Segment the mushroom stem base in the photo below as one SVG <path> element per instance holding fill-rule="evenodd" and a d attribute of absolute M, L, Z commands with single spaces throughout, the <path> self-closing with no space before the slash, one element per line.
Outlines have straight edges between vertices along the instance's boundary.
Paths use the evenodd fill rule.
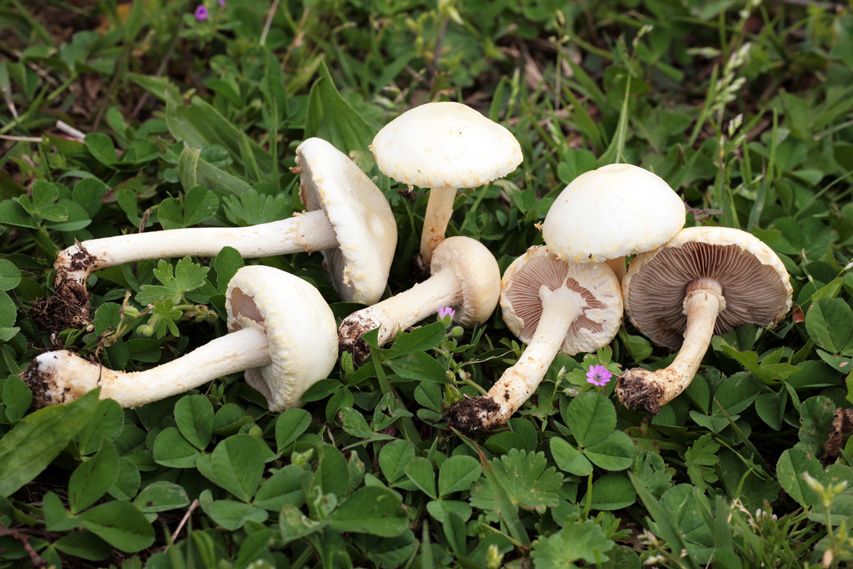
<path fill-rule="evenodd" d="M 647 370 L 639 369 L 628 370 L 618 378 L 615 391 L 621 402 L 628 408 L 643 407 L 652 414 L 657 414 L 661 407 L 683 392 L 690 384 L 698 370 L 713 336 L 717 316 L 726 307 L 720 284 L 710 279 L 702 279 L 688 285 L 688 292 L 684 302 L 684 311 L 687 317 L 687 322 L 682 347 L 672 364 L 666 368 L 652 372 Z"/>
<path fill-rule="evenodd" d="M 432 188 L 430 192 L 426 209 L 420 248 L 421 262 L 424 267 L 429 267 L 433 252 L 438 245 L 444 240 L 447 227 L 453 212 L 453 204 L 456 193 L 456 188 Z"/>

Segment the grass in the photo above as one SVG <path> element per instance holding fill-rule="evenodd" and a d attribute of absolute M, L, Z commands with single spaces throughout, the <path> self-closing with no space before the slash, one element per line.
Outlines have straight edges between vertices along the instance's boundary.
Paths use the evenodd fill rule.
<path fill-rule="evenodd" d="M 256 567 L 844 567 L 853 561 L 853 445 L 850 441 L 853 257 L 853 16 L 848 5 L 832 3 L 632 0 L 589 3 L 444 2 L 209 2 L 209 18 L 197 21 L 190 1 L 0 1 L 0 243 L 0 567 Z M 586 382 L 588 368 L 664 367 L 673 358 L 626 322 L 610 346 L 594 354 L 558 355 L 539 390 L 507 427 L 471 439 L 449 429 L 444 416 L 451 403 L 489 388 L 524 349 L 496 312 L 488 322 L 458 334 L 429 318 L 355 368 L 347 356 L 305 395 L 305 407 L 273 415 L 240 373 L 216 380 L 199 391 L 128 410 L 90 395 L 68 405 L 33 411 L 31 389 L 18 376 L 40 352 L 63 346 L 115 369 L 147 369 L 225 334 L 224 285 L 239 265 L 261 263 L 291 272 L 317 286 L 339 320 L 359 307 L 339 299 L 317 253 L 245 260 L 229 248 L 213 259 L 147 261 L 100 271 L 91 278 L 93 325 L 52 335 L 33 319 L 33 303 L 52 294 L 54 256 L 78 239 L 188 226 L 242 226 L 280 219 L 301 210 L 293 151 L 300 140 L 319 135 L 351 155 L 382 189 L 396 217 L 399 238 L 387 293 L 409 289 L 426 201 L 425 191 L 401 187 L 378 171 L 367 148 L 376 130 L 406 109 L 435 99 L 465 102 L 513 131 L 525 158 L 517 171 L 483 189 L 459 191 L 448 234 L 466 234 L 489 247 L 503 270 L 530 246 L 542 243 L 540 225 L 557 194 L 579 174 L 611 162 L 629 162 L 657 172 L 685 199 L 689 224 L 744 228 L 773 248 L 790 272 L 795 308 L 772 330 L 746 325 L 715 338 L 691 387 L 654 417 L 619 405 L 611 382 L 599 389 Z"/>

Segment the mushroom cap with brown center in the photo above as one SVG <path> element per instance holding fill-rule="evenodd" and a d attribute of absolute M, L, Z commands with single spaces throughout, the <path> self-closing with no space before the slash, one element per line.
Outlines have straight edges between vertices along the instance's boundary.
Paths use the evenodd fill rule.
<path fill-rule="evenodd" d="M 327 377 L 335 365 L 338 355 L 337 325 L 333 313 L 317 289 L 298 277 L 272 267 L 253 265 L 240 268 L 229 282 L 226 294 L 229 332 L 249 327 L 261 328 L 266 334 L 271 364 L 245 371 L 245 380 L 266 397 L 270 411 L 277 412 L 301 405 L 300 396 L 314 383 Z"/>
<path fill-rule="evenodd" d="M 684 225 L 686 213 L 682 200 L 663 179 L 648 170 L 628 164 L 611 164 L 583 174 L 572 181 L 559 195 L 550 208 L 543 224 L 543 238 L 549 251 L 569 262 L 600 262 L 654 249 L 671 239 Z"/>
<path fill-rule="evenodd" d="M 370 147 L 382 172 L 400 183 L 426 188 L 450 188 L 477 187 L 502 177 L 516 169 L 523 159 L 520 145 L 509 130 L 487 118 L 477 111 L 463 104 L 452 102 L 437 102 L 420 105 L 402 114 L 390 122 L 377 133 Z"/>
<path fill-rule="evenodd" d="M 497 305 L 500 293 L 500 269 L 492 253 L 481 243 L 471 238 L 462 236 L 455 236 L 446 239 L 435 249 L 431 262 L 430 268 L 433 275 L 442 270 L 450 269 L 454 271 L 462 291 L 460 301 L 452 307 L 456 313 L 453 319 L 463 327 L 470 327 L 477 323 L 483 323 L 490 317 Z"/>
<path fill-rule="evenodd" d="M 335 232 L 340 248 L 323 250 L 322 253 L 336 289 L 344 301 L 370 305 L 378 301 L 384 292 L 397 242 L 397 226 L 389 204 L 382 192 L 354 162 L 330 143 L 319 138 L 308 138 L 296 148 L 296 162 L 301 169 L 300 180 L 300 197 L 308 210 L 323 209 Z"/>
<path fill-rule="evenodd" d="M 545 246 L 534 246 L 514 261 L 506 270 L 502 280 L 501 303 L 503 318 L 510 330 L 524 343 L 529 343 L 535 332 L 542 313 L 540 290 L 543 285 L 553 290 L 563 286 L 577 293 L 584 304 L 581 315 L 573 321 L 559 351 L 569 355 L 584 352 L 593 352 L 609 343 L 617 333 L 622 320 L 623 308 L 622 295 L 619 282 L 615 274 L 607 265 L 600 263 L 569 263 L 548 252 Z"/>
<path fill-rule="evenodd" d="M 776 324 L 790 309 L 792 290 L 787 271 L 778 256 L 765 244 L 751 234 L 737 229 L 720 227 L 692 227 L 681 230 L 674 238 L 658 249 L 638 255 L 631 263 L 622 285 L 626 311 L 632 323 L 656 344 L 675 349 L 681 347 L 687 319 L 683 306 L 688 284 L 704 277 L 718 281 L 726 305 L 716 318 L 715 333 L 720 334 L 746 323 L 768 326 Z"/>

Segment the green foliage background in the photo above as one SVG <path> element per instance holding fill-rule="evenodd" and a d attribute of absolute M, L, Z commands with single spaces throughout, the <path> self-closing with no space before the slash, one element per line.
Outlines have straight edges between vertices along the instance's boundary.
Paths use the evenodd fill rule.
<path fill-rule="evenodd" d="M 207 19 L 194 18 L 197 3 L 154 0 L 80 2 L 0 0 L 0 168 L 0 566 L 131 567 L 643 567 L 840 567 L 853 560 L 853 443 L 837 418 L 851 409 L 853 205 L 853 14 L 845 3 L 621 0 L 595 2 L 437 1 L 209 2 Z M 304 137 L 321 136 L 352 156 L 376 181 L 392 205 L 400 235 L 387 293 L 408 289 L 426 202 L 425 191 L 404 189 L 377 171 L 368 147 L 376 130 L 409 107 L 432 100 L 463 101 L 509 128 L 522 144 L 524 164 L 484 189 L 459 192 L 449 233 L 474 237 L 489 247 L 503 268 L 542 237 L 538 227 L 555 197 L 576 175 L 614 161 L 638 164 L 665 178 L 690 207 L 688 225 L 721 225 L 748 230 L 777 251 L 792 276 L 795 309 L 772 331 L 748 325 L 716 337 L 691 388 L 654 417 L 622 408 L 612 395 L 613 382 L 598 390 L 584 380 L 589 366 L 660 368 L 673 359 L 626 323 L 610 347 L 590 355 L 558 356 L 536 394 L 506 428 L 472 441 L 448 429 L 443 417 L 450 403 L 488 388 L 523 350 L 499 317 L 458 337 L 431 319 L 379 350 L 358 370 L 346 356 L 330 376 L 308 390 L 304 407 L 274 416 L 239 374 L 217 380 L 202 390 L 129 410 L 91 394 L 69 405 L 32 411 L 30 388 L 17 376 L 40 352 L 62 345 L 115 369 L 148 369 L 224 334 L 224 291 L 228 280 L 243 263 L 264 263 L 293 273 L 315 284 L 340 318 L 358 308 L 338 299 L 316 254 L 246 260 L 227 247 L 214 259 L 147 261 L 97 272 L 91 279 L 93 326 L 51 336 L 30 317 L 33 300 L 52 294 L 53 258 L 73 241 L 160 228 L 263 224 L 300 210 L 293 150 Z M 841 450 L 829 457 L 824 445 L 836 430 Z M 68 123 L 83 136 L 69 136 L 56 122 Z M 606 213 L 589 224 L 608 224 Z"/>

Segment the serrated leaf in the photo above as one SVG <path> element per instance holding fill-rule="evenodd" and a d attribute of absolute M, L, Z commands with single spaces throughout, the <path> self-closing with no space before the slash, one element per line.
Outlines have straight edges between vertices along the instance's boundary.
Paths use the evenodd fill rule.
<path fill-rule="evenodd" d="M 548 467 L 544 452 L 529 453 L 513 449 L 504 456 L 492 459 L 489 463 L 497 480 L 506 491 L 509 498 L 513 504 L 543 513 L 547 508 L 556 506 L 559 501 L 556 491 L 562 486 L 563 476 L 557 472 L 555 467 Z M 470 504 L 476 508 L 495 511 L 497 507 L 494 491 L 487 485 L 481 483 L 474 486 L 472 490 Z"/>
<path fill-rule="evenodd" d="M 716 482 L 718 478 L 713 468 L 719 461 L 719 457 L 716 454 L 720 446 L 713 438 L 712 434 L 707 433 L 695 441 L 691 447 L 685 453 L 685 460 L 687 467 L 687 471 L 692 483 L 697 487 L 701 489 L 709 488 L 707 483 Z"/>
<path fill-rule="evenodd" d="M 546 538 L 534 541 L 531 556 L 537 569 L 554 569 L 560 567 L 577 567 L 572 564 L 576 561 L 585 561 L 591 564 L 605 562 L 609 559 L 604 553 L 615 547 L 615 542 L 609 539 L 598 525 L 592 520 L 587 520 L 582 523 L 575 523 L 564 526 L 561 530 Z"/>

